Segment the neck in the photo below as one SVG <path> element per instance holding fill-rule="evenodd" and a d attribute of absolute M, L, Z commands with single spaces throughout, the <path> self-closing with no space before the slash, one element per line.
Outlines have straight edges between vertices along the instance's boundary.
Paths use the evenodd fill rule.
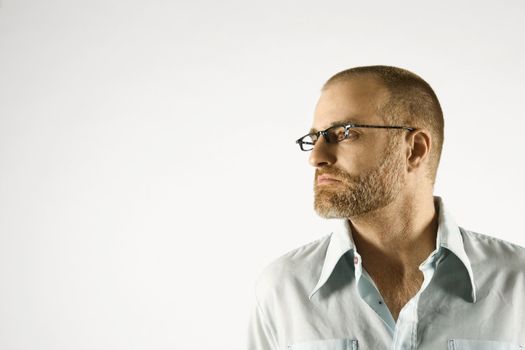
<path fill-rule="evenodd" d="M 411 197 L 401 197 L 387 206 L 365 215 L 349 219 L 353 237 L 358 253 L 362 256 L 365 267 L 375 261 L 379 261 L 398 271 L 403 274 L 415 271 L 418 267 L 436 247 L 436 239 L 438 224 L 437 210 L 435 208 L 432 195 L 423 198 Z"/>

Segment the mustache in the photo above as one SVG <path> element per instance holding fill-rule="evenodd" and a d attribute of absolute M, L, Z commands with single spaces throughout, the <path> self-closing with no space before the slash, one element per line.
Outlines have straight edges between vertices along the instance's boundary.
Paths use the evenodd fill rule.
<path fill-rule="evenodd" d="M 315 174 L 316 178 L 321 175 L 329 175 L 335 177 L 340 177 L 344 178 L 350 175 L 342 170 L 335 167 L 333 167 L 331 168 L 316 169 Z"/>

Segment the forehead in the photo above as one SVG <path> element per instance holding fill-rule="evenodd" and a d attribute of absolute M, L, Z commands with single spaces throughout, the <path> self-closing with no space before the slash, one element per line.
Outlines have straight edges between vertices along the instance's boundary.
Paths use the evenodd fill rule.
<path fill-rule="evenodd" d="M 350 122 L 364 124 L 379 124 L 383 123 L 383 119 L 377 113 L 378 107 L 387 101 L 389 95 L 388 91 L 380 81 L 373 77 L 356 77 L 345 81 L 335 82 L 330 85 L 323 90 L 315 108 L 312 130 L 321 130 L 339 122 Z"/>

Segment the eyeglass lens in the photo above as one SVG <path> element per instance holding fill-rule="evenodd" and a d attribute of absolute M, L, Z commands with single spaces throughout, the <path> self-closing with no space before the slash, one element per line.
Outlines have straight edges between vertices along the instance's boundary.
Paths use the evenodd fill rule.
<path fill-rule="evenodd" d="M 320 132 L 325 138 L 328 143 L 336 143 L 345 139 L 346 137 L 346 126 L 334 126 L 322 132 Z M 318 134 L 309 134 L 302 138 L 300 142 L 301 149 L 304 151 L 312 150 L 315 144 L 318 139 Z"/>

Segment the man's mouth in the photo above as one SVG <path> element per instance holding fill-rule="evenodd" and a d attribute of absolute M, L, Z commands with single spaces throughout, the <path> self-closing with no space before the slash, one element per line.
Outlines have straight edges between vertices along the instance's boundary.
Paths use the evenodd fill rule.
<path fill-rule="evenodd" d="M 323 185 L 328 184 L 341 183 L 341 181 L 335 177 L 325 174 L 321 175 L 320 174 L 317 178 L 317 185 Z"/>

